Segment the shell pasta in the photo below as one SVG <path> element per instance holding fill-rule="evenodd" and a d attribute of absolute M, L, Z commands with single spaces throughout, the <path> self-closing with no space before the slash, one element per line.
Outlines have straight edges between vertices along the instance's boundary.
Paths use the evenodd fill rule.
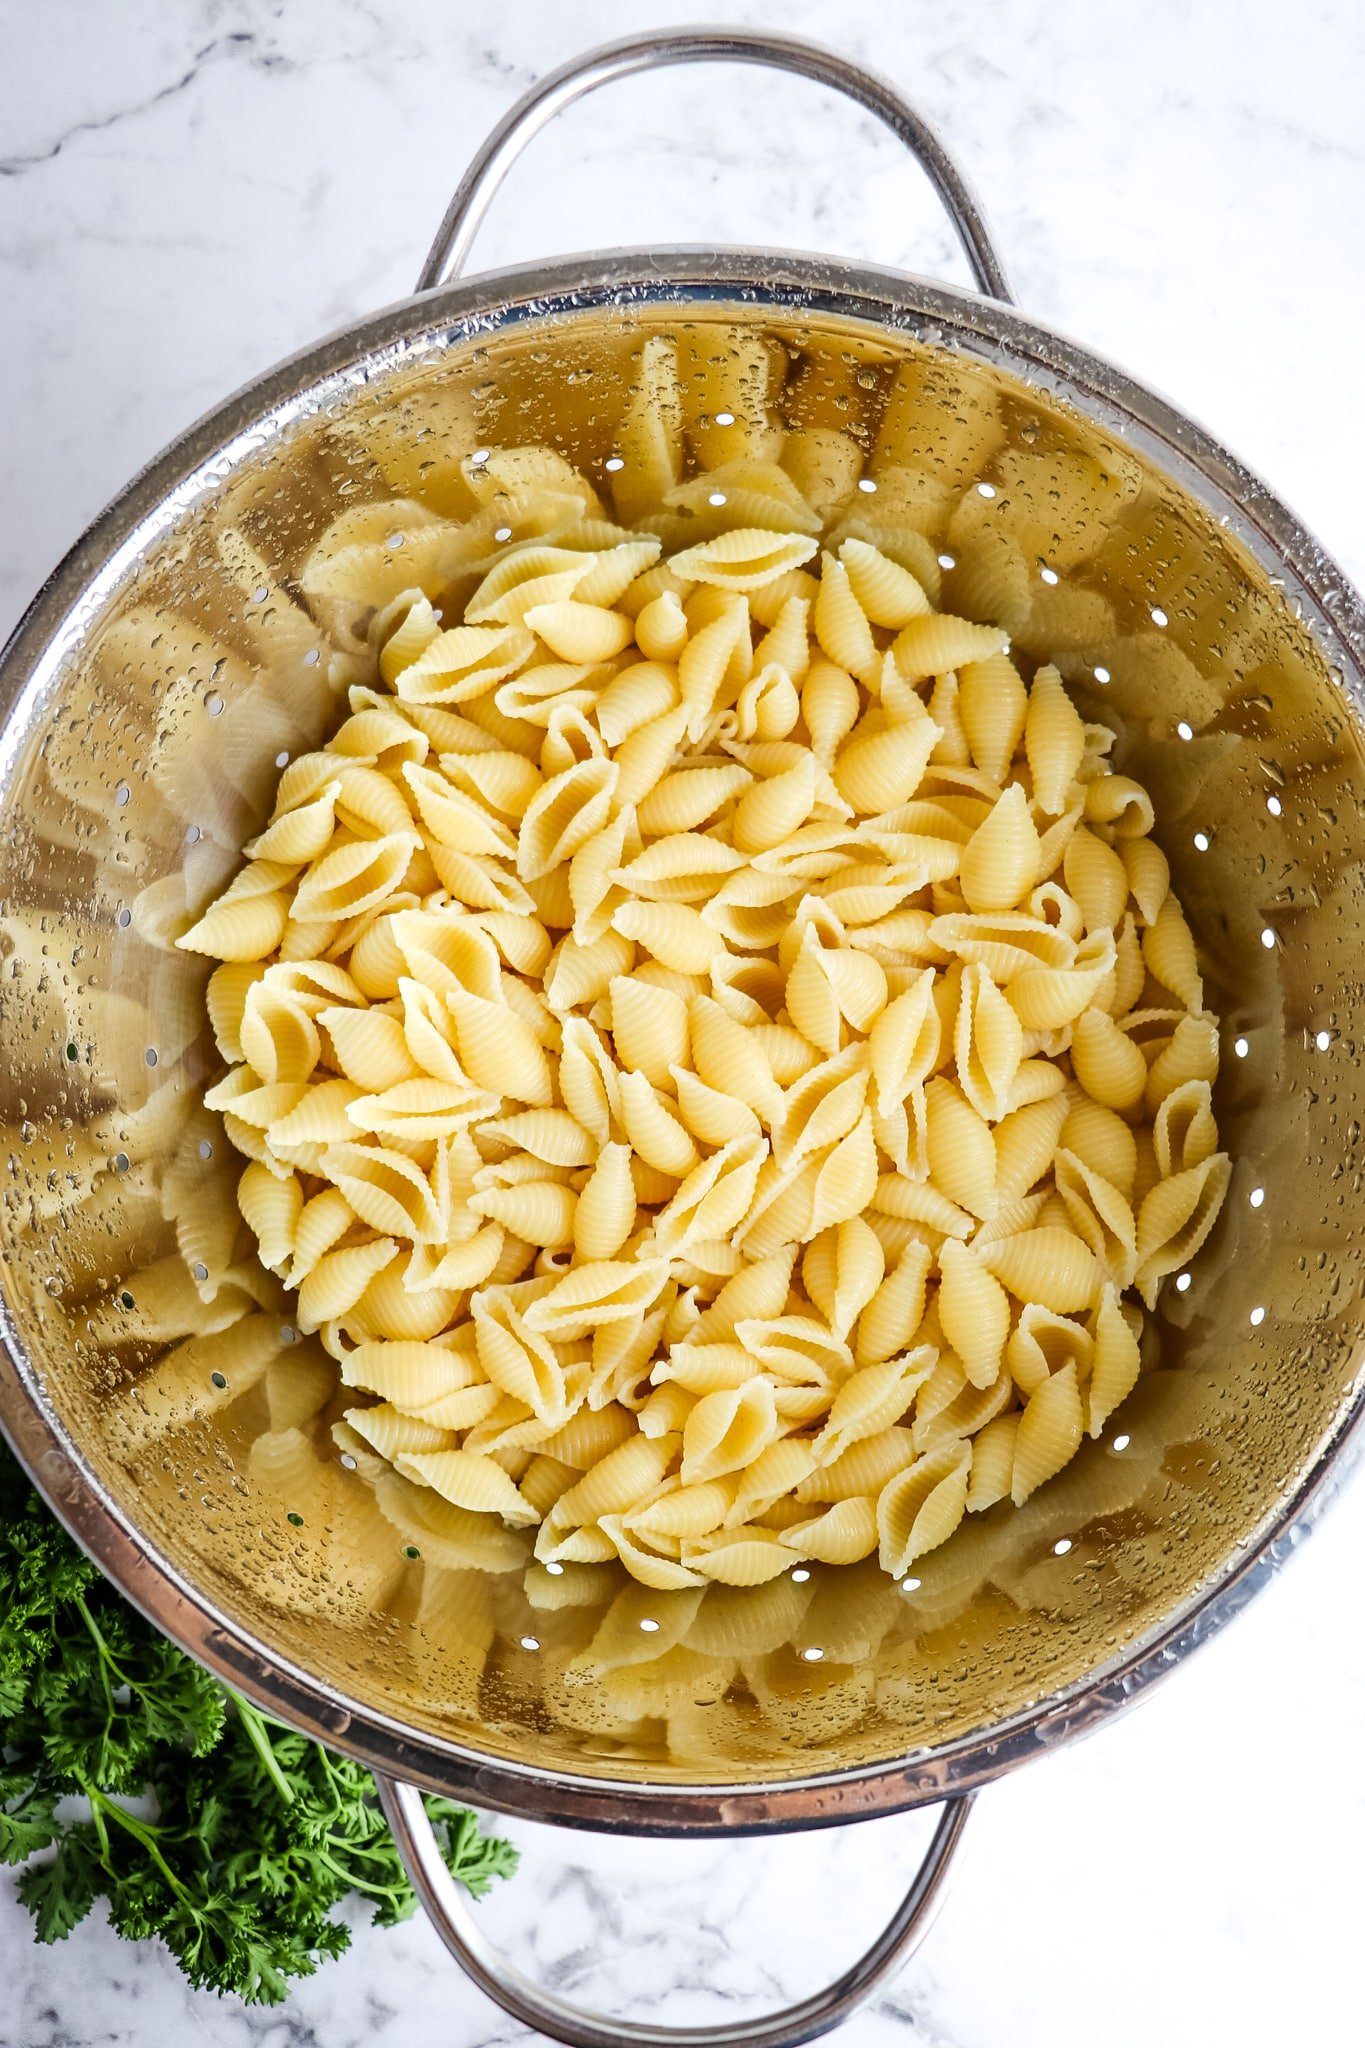
<path fill-rule="evenodd" d="M 1231 1173 L 1213 1115 L 1220 1033 L 1142 788 L 1109 765 L 1110 732 L 1086 721 L 1056 668 L 1015 659 L 1006 629 L 946 609 L 917 531 L 840 517 L 798 487 L 815 458 L 722 409 L 693 442 L 709 466 L 684 483 L 673 349 L 651 341 L 621 428 L 614 522 L 590 482 L 545 449 L 482 451 L 467 472 L 480 508 L 464 529 L 409 504 L 338 519 L 298 570 L 301 591 L 368 616 L 369 673 L 328 745 L 292 760 L 240 873 L 177 942 L 216 961 L 206 1001 L 226 1071 L 204 1098 L 246 1160 L 237 1198 L 266 1267 L 296 1291 L 299 1328 L 321 1338 L 350 1404 L 333 1433 L 349 1464 L 431 1502 L 434 1524 L 516 1531 L 548 1567 L 620 1565 L 649 1588 L 760 1587 L 805 1560 L 839 1566 L 873 1558 L 899 1579 L 970 1516 L 1020 1506 L 1107 1425 L 1140 1376 L 1145 1317 L 1212 1231 Z M 391 528 L 414 540 L 406 583 Z"/>

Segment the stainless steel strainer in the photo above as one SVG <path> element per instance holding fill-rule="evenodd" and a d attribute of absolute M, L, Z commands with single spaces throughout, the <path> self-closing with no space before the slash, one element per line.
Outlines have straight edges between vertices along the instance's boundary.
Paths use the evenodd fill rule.
<path fill-rule="evenodd" d="M 184 435 L 101 516 L 40 594 L 3 656 L 0 791 L 7 853 L 0 919 L 5 1154 L 0 1420 L 40 1487 L 103 1568 L 166 1632 L 273 1713 L 370 1763 L 426 1904 L 463 1967 L 518 2019 L 570 2043 L 797 2043 L 832 2027 L 893 1970 L 923 1932 L 976 1787 L 1113 1713 L 1225 1622 L 1272 1571 L 1338 1477 L 1362 1405 L 1361 790 L 1365 615 L 1338 571 L 1266 487 L 1167 402 L 1014 309 L 977 207 L 934 135 L 890 87 L 828 53 L 778 36 L 700 31 L 636 38 L 564 67 L 507 116 L 461 185 L 415 296 L 286 362 Z M 954 608 L 998 616 L 1027 654 L 1052 657 L 1158 800 L 1158 825 L 1226 1028 L 1219 1119 L 1237 1166 L 1223 1226 L 1161 1312 L 1159 1351 L 1112 1433 L 1019 1511 L 994 1510 L 927 1559 L 907 1594 L 862 1566 L 748 1594 L 652 1595 L 600 1573 L 564 1600 L 527 1580 L 517 1545 L 473 1555 L 438 1530 L 395 1523 L 331 1449 L 335 1376 L 238 1229 L 232 1149 L 200 1101 L 216 1059 L 203 1027 L 203 969 L 172 943 L 232 870 L 287 756 L 319 740 L 361 658 L 363 616 L 301 599 L 294 571 L 340 506 L 402 497 L 450 510 L 461 458 L 481 447 L 549 443 L 603 485 L 632 358 L 650 334 L 767 364 L 764 402 L 778 423 L 852 435 L 872 481 L 899 473 Z M 434 1855 L 415 1786 L 435 1786 L 495 1810 L 620 1831 L 698 1834 L 813 1826 L 945 1799 L 928 1859 L 886 1931 L 837 1984 L 776 2016 L 699 2032 L 594 2019 L 523 1979 L 484 1940 Z M 706 58 L 776 65 L 844 92 L 885 121 L 925 166 L 952 215 L 983 296 L 832 259 L 758 250 L 612 251 L 450 282 L 503 171 L 557 107 L 625 72 Z"/>

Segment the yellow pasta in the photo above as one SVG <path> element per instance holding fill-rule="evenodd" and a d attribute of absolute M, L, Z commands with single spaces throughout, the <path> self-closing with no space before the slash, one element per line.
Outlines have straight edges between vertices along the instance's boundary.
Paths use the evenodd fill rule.
<path fill-rule="evenodd" d="M 1107 1424 L 1140 1377 L 1142 1314 L 1213 1229 L 1231 1172 L 1213 1110 L 1220 1032 L 1143 787 L 1109 765 L 1110 733 L 1083 720 L 1057 670 L 1032 658 L 1049 632 L 1027 559 L 964 489 L 1000 441 L 998 421 L 961 422 L 898 381 L 879 445 L 875 522 L 851 510 L 862 455 L 836 414 L 801 414 L 785 443 L 770 404 L 777 359 L 745 345 L 732 363 L 656 337 L 642 346 L 608 472 L 618 528 L 587 481 L 548 449 L 501 449 L 442 477 L 438 512 L 412 499 L 342 513 L 299 572 L 366 658 L 331 741 L 285 766 L 273 811 L 230 884 L 177 941 L 217 962 L 205 1001 L 226 1071 L 204 1098 L 246 1160 L 237 1200 L 264 1267 L 293 1289 L 311 1357 L 257 1354 L 277 1462 L 335 1394 L 335 1441 L 427 1556 L 507 1570 L 534 1536 L 537 1604 L 573 1607 L 572 1574 L 628 1573 L 680 1618 L 664 1642 L 617 1618 L 590 1656 L 647 1670 L 622 1703 L 650 1713 L 686 1698 L 697 1602 L 804 1602 L 794 1564 L 906 1572 L 972 1512 L 1022 1503 Z M 215 1274 L 234 1258 L 230 1232 L 187 1210 L 181 1235 Z M 420 494 L 423 473 L 395 448 L 385 470 Z M 945 574 L 925 533 L 934 523 L 955 552 Z"/>

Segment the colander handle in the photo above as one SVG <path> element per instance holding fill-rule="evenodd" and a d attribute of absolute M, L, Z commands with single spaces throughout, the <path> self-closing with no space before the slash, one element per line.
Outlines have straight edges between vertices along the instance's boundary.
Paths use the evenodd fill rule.
<path fill-rule="evenodd" d="M 620 2020 L 588 2012 L 531 1982 L 483 1933 L 465 1895 L 445 1865 L 419 1789 L 376 1773 L 380 1798 L 398 1849 L 426 1913 L 466 1975 L 491 1999 L 520 2023 L 572 2048 L 797 2048 L 840 2025 L 901 1967 L 925 1936 L 940 1905 L 950 1864 L 961 1840 L 974 1792 L 948 1798 L 929 1847 L 895 1914 L 866 1952 L 831 1985 L 774 2013 L 698 2029 Z"/>
<path fill-rule="evenodd" d="M 419 293 L 436 287 L 461 273 L 485 212 L 509 169 L 529 142 L 562 109 L 605 84 L 640 71 L 698 62 L 748 63 L 793 73 L 843 94 L 879 118 L 907 148 L 927 174 L 950 218 L 980 291 L 993 298 L 1013 304 L 1012 294 L 976 197 L 931 124 L 885 80 L 829 49 L 801 38 L 740 29 L 668 28 L 614 41 L 572 59 L 544 77 L 509 110 L 477 151 L 452 199 L 418 280 Z"/>

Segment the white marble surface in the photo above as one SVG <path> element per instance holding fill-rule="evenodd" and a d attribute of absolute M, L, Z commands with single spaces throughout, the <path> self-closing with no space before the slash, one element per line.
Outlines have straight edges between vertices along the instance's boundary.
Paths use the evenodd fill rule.
<path fill-rule="evenodd" d="M 652 0 L 374 3 L 367 0 L 0 1 L 0 627 L 7 627 L 62 550 L 133 469 L 223 392 L 319 332 L 405 292 L 470 147 L 530 79 L 580 46 L 681 12 Z M 781 8 L 712 2 L 710 16 L 821 35 L 890 72 L 941 125 L 983 195 L 1022 302 L 1165 388 L 1269 476 L 1359 582 L 1365 578 L 1359 340 L 1365 321 L 1365 22 L 1353 0 L 1157 0 L 1122 12 L 1083 0 L 787 1 Z M 1356 1482 L 1308 1548 L 1247 1616 L 1126 1721 L 994 1788 L 981 1804 L 961 1877 L 923 1958 L 844 2036 L 861 2048 L 916 2042 L 927 2048 L 1264 2048 L 1355 2038 L 1365 1804 L 1365 1634 L 1359 1625 L 1365 1482 Z M 922 183 L 865 119 L 749 74 L 675 73 L 598 98 L 545 138 L 498 205 L 479 251 L 488 263 L 611 241 L 725 240 L 817 246 L 963 275 Z M 838 1835 L 703 1847 L 603 1842 L 523 1826 L 524 1871 L 485 1911 L 515 1953 L 579 1996 L 686 2020 L 801 1991 L 850 1955 L 885 1911 L 928 1824 L 910 1817 Z M 188 1994 L 166 1957 L 89 1924 L 55 1952 L 31 1946 L 25 1918 L 0 1878 L 0 2047 L 470 2048 L 518 2034 L 460 1982 L 425 1927 L 371 1934 L 273 2014 Z"/>

